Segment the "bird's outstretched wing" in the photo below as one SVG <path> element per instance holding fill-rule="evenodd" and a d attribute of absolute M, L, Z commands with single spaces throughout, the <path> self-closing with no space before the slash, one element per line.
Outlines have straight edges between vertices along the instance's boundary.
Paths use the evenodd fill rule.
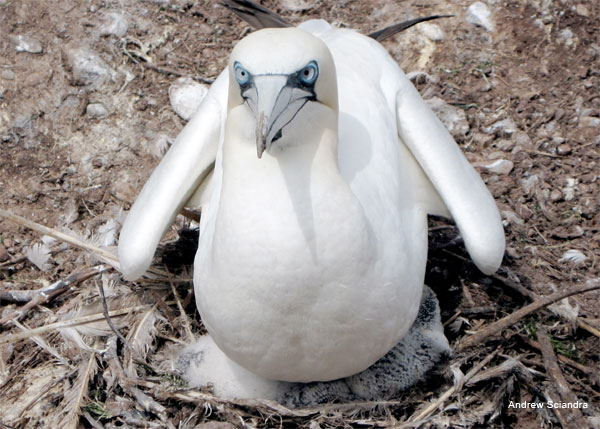
<path fill-rule="evenodd" d="M 225 117 L 228 82 L 227 75 L 225 71 L 213 84 L 194 116 L 178 136 L 175 142 L 154 171 L 144 186 L 131 209 L 121 231 L 118 250 L 122 273 L 127 280 L 134 280 L 141 276 L 150 265 L 156 248 L 161 238 L 173 222 L 178 212 L 211 175 L 221 137 L 222 125 Z"/>
<path fill-rule="evenodd" d="M 491 274 L 497 270 L 503 258 L 505 247 L 505 239 L 501 219 L 495 201 L 478 174 L 466 159 L 446 128 L 423 100 L 413 85 L 406 79 L 396 96 L 396 109 L 398 132 L 400 138 L 410 150 L 444 202 L 460 230 L 470 256 L 480 270 L 486 274 Z"/>

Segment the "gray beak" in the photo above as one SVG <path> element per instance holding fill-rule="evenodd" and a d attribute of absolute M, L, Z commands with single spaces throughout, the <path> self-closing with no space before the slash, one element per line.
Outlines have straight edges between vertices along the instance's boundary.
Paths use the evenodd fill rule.
<path fill-rule="evenodd" d="M 247 100 L 256 117 L 256 135 L 257 155 L 260 159 L 264 152 L 269 150 L 272 143 L 281 137 L 282 129 L 293 120 L 297 113 L 306 103 L 311 93 L 300 88 L 288 85 L 288 78 L 284 75 L 262 75 L 254 77 L 254 89 L 247 94 Z"/>

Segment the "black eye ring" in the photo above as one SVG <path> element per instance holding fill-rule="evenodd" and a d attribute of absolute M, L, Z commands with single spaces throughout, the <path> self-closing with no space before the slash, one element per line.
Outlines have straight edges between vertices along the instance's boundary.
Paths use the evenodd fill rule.
<path fill-rule="evenodd" d="M 234 75 L 237 82 L 241 85 L 247 84 L 250 78 L 250 73 L 242 66 L 237 61 L 234 65 Z"/>
<path fill-rule="evenodd" d="M 318 76 L 318 72 L 319 72 L 317 63 L 314 61 L 312 61 L 308 64 L 298 72 L 299 79 L 305 84 L 313 84 L 316 80 Z"/>

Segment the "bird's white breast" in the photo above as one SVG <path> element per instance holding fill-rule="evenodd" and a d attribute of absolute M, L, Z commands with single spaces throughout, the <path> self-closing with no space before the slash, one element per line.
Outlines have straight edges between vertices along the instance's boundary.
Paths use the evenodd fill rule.
<path fill-rule="evenodd" d="M 223 182 L 211 240 L 201 241 L 195 268 L 197 302 L 205 324 L 216 342 L 228 356 L 251 371 L 268 378 L 292 381 L 330 380 L 350 375 L 366 368 L 390 349 L 407 330 L 418 308 L 406 304 L 420 298 L 421 277 L 405 286 L 407 270 L 403 259 L 411 265 L 405 234 L 392 230 L 397 223 L 382 213 L 381 224 L 387 224 L 390 237 L 382 244 L 360 203 L 337 168 L 334 130 L 325 130 L 320 142 L 288 148 L 283 152 L 257 159 L 251 136 L 239 135 L 228 125 L 223 153 Z M 251 120 L 246 109 L 242 107 L 229 112 L 228 124 L 240 124 Z M 325 118 L 326 111 L 316 117 Z"/>

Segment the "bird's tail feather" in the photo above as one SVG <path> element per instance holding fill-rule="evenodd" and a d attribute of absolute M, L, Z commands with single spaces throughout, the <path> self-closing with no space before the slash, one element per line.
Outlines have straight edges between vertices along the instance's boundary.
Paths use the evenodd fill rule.
<path fill-rule="evenodd" d="M 240 18 L 256 29 L 271 28 L 292 27 L 290 23 L 272 11 L 257 3 L 251 0 L 223 0 L 220 4 L 230 10 Z M 451 17 L 454 15 L 435 15 L 431 16 L 413 19 L 392 25 L 368 35 L 379 42 L 390 37 L 421 22 L 442 18 Z"/>

